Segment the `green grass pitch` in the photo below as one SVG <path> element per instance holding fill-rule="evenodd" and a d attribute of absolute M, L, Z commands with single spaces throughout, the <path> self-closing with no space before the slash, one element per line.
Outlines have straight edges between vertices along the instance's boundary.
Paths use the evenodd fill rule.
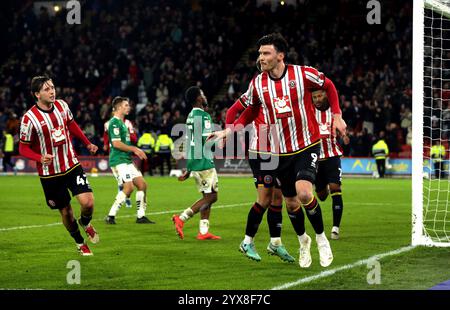
<path fill-rule="evenodd" d="M 219 177 L 219 199 L 211 212 L 210 231 L 221 236 L 221 241 L 199 241 L 195 239 L 198 229 L 198 215 L 185 225 L 185 240 L 178 240 L 170 217 L 191 205 L 199 196 L 192 179 L 180 184 L 175 178 L 147 178 L 149 203 L 147 214 L 158 223 L 154 225 L 135 225 L 135 209 L 120 208 L 116 226 L 108 226 L 103 222 L 118 189 L 112 176 L 89 178 L 95 194 L 95 210 L 93 223 L 100 235 L 100 244 L 90 246 L 94 253 L 93 257 L 81 257 L 76 251 L 74 243 L 60 222 L 59 213 L 51 210 L 46 206 L 38 176 L 2 176 L 0 182 L 0 289 L 157 289 L 186 290 L 269 289 L 298 281 L 303 283 L 286 287 L 292 289 L 427 289 L 450 278 L 450 249 L 420 247 L 397 254 L 380 258 L 380 284 L 368 284 L 367 275 L 371 270 L 366 263 L 356 263 L 374 256 L 409 246 L 411 237 L 411 181 L 396 179 L 375 180 L 369 179 L 344 179 L 343 191 L 344 207 L 340 241 L 330 240 L 335 259 L 330 267 L 322 268 L 319 264 L 317 248 L 314 240 L 311 250 L 314 261 L 309 269 L 300 269 L 297 263 L 289 264 L 267 254 L 265 249 L 269 240 L 266 218 L 262 221 L 255 244 L 263 260 L 259 263 L 249 260 L 237 250 L 243 237 L 248 210 L 257 195 L 250 177 Z M 291 254 L 298 258 L 298 241 L 284 210 L 282 240 Z M 72 260 L 80 261 L 80 284 L 69 285 L 66 280 L 68 272 L 67 263 Z M 327 236 L 331 228 L 331 199 L 321 203 Z M 324 277 L 323 271 L 336 269 L 335 273 Z M 74 212 L 79 217 L 79 206 L 73 201 Z M 315 235 L 307 221 L 307 233 Z"/>

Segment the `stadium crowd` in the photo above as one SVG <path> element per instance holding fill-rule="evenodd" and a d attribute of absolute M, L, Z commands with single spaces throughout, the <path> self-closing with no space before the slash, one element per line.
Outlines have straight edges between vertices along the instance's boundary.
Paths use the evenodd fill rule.
<path fill-rule="evenodd" d="M 365 6 L 354 6 L 347 0 L 333 1 L 299 1 L 297 8 L 279 5 L 275 11 L 268 5 L 257 6 L 257 1 L 201 1 L 176 0 L 156 1 L 93 0 L 81 2 L 83 12 L 81 25 L 68 25 L 64 8 L 55 15 L 44 8 L 33 10 L 33 1 L 17 3 L 9 18 L 11 22 L 5 33 L 3 57 L 0 72 L 0 130 L 11 132 L 17 139 L 20 117 L 33 102 L 29 92 L 30 79 L 35 75 L 46 73 L 56 81 L 58 96 L 68 103 L 82 129 L 93 143 L 102 146 L 103 125 L 111 116 L 111 99 L 118 95 L 129 97 L 134 108 L 129 118 L 134 122 L 139 136 L 145 132 L 169 133 L 174 124 L 183 123 L 191 107 L 186 106 L 183 96 L 184 90 L 191 85 L 200 85 L 211 100 L 209 110 L 218 124 L 223 125 L 226 110 L 244 90 L 256 70 L 255 63 L 257 52 L 253 47 L 257 38 L 269 31 L 278 30 L 288 39 L 291 48 L 287 58 L 289 62 L 314 66 L 324 72 L 333 80 L 339 92 L 343 114 L 348 126 L 351 142 L 344 150 L 346 156 L 370 156 L 371 146 L 381 130 L 385 132 L 389 148 L 394 155 L 408 156 L 411 142 L 412 8 L 410 3 L 388 3 L 383 11 L 383 19 L 381 25 L 367 25 Z M 75 145 L 79 154 L 84 155 L 82 147 Z"/>

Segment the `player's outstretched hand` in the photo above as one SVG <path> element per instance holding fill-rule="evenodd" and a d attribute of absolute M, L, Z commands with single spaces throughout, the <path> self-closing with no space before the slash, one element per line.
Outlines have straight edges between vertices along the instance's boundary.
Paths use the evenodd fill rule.
<path fill-rule="evenodd" d="M 332 135 L 336 137 L 336 135 L 338 130 L 339 135 L 343 137 L 346 135 L 346 130 L 347 126 L 345 121 L 342 119 L 342 115 L 340 114 L 334 114 L 333 119 L 334 117 L 334 121 L 332 127 Z"/>
<path fill-rule="evenodd" d="M 89 144 L 87 147 L 87 148 L 91 155 L 93 155 L 97 152 L 98 148 L 97 146 L 93 144 Z"/>
<path fill-rule="evenodd" d="M 146 160 L 147 158 L 146 154 L 145 153 L 145 152 L 140 149 L 136 147 L 133 148 L 133 152 L 137 157 L 138 155 L 138 158 L 142 160 Z"/>
<path fill-rule="evenodd" d="M 190 174 L 190 172 L 184 169 L 183 169 L 182 173 L 183 174 L 178 177 L 178 181 L 184 181 L 189 178 Z"/>
<path fill-rule="evenodd" d="M 217 131 L 210 133 L 207 139 L 207 141 L 211 141 L 211 140 L 215 142 L 219 142 L 218 148 L 223 148 L 225 144 L 225 141 L 228 136 L 232 131 L 230 128 L 226 128 L 225 130 Z"/>
<path fill-rule="evenodd" d="M 210 133 L 207 139 L 208 140 L 212 140 L 217 141 L 223 139 L 224 139 L 230 134 L 232 130 L 229 128 L 224 129 L 226 130 L 217 131 Z"/>

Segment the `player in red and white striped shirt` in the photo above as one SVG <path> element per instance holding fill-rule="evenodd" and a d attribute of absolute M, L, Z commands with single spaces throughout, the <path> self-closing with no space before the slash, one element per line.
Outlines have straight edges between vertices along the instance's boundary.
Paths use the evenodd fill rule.
<path fill-rule="evenodd" d="M 244 241 L 248 240 L 251 245 L 257 232 L 263 216 L 266 210 L 270 236 L 270 241 L 267 247 L 267 253 L 278 256 L 283 260 L 289 262 L 294 262 L 295 260 L 287 251 L 281 240 L 282 214 L 282 195 L 280 187 L 276 181 L 275 169 L 264 169 L 264 165 L 270 163 L 273 159 L 270 153 L 269 133 L 264 114 L 261 109 L 258 116 L 252 123 L 251 137 L 248 151 L 249 155 L 248 161 L 252 171 L 257 192 L 257 200 L 250 209 L 247 220 Z M 232 125 L 235 120 L 238 113 L 242 113 L 249 105 L 247 96 L 244 93 L 228 110 L 226 116 L 226 125 Z M 258 261 L 262 260 L 255 248 L 254 250 L 244 252 L 249 258 Z"/>
<path fill-rule="evenodd" d="M 340 157 L 343 155 L 342 149 L 336 138 L 331 133 L 333 119 L 326 95 L 323 90 L 317 90 L 312 93 L 312 97 L 313 103 L 316 108 L 316 117 L 318 121 L 321 138 L 321 150 L 318 163 L 318 167 L 315 185 L 315 189 L 318 197 L 321 201 L 325 201 L 330 192 L 332 198 L 333 226 L 331 232 L 331 239 L 339 240 L 339 229 L 344 207 L 343 203 L 341 186 L 342 174 Z M 344 136 L 344 143 L 349 143 L 348 137 Z"/>
<path fill-rule="evenodd" d="M 315 108 L 312 103 L 311 92 L 318 89 L 325 90 L 329 99 L 334 120 L 333 131 L 337 130 L 341 133 L 345 133 L 346 124 L 342 119 L 338 99 L 338 95 L 333 83 L 320 72 L 310 67 L 285 64 L 284 59 L 288 48 L 285 39 L 279 34 L 274 33 L 262 37 L 258 42 L 260 63 L 263 72 L 251 81 L 247 95 L 251 103 L 234 125 L 245 125 L 254 120 L 262 109 L 267 116 L 270 125 L 275 125 L 275 132 L 271 132 L 271 153 L 280 156 L 279 166 L 277 170 L 277 179 L 280 181 L 291 221 L 297 233 L 300 244 L 300 255 L 299 259 L 300 267 L 305 268 L 309 267 L 311 263 L 310 247 L 312 239 L 305 233 L 304 217 L 303 210 L 299 207 L 298 200 L 302 204 L 315 231 L 320 257 L 320 264 L 325 267 L 331 264 L 333 257 L 329 242 L 324 233 L 322 214 L 318 203 L 313 194 L 313 184 L 315 180 L 317 162 L 320 150 L 320 138 L 318 125 L 315 115 Z M 214 133 L 213 138 L 222 139 L 233 131 L 228 127 L 226 130 Z M 240 249 L 245 251 L 251 249 L 251 243 L 242 245 Z"/>
<path fill-rule="evenodd" d="M 31 93 L 37 101 L 24 115 L 21 122 L 19 151 L 21 155 L 37 162 L 37 168 L 48 206 L 52 209 L 58 209 L 62 217 L 62 221 L 64 225 L 74 239 L 80 252 L 84 256 L 93 255 L 81 235 L 70 204 L 71 199 L 69 191 L 77 198 L 81 207 L 81 216 L 78 222 L 84 229 L 90 241 L 96 244 L 99 240 L 99 236 L 90 223 L 94 208 L 94 199 L 90 185 L 84 172 L 79 163 L 73 148 L 71 140 L 73 135 L 84 143 L 91 154 L 95 154 L 98 148 L 87 139 L 75 121 L 68 106 L 64 101 L 55 99 L 56 94 L 54 85 L 51 79 L 45 76 L 37 76 L 32 79 L 31 86 Z"/>

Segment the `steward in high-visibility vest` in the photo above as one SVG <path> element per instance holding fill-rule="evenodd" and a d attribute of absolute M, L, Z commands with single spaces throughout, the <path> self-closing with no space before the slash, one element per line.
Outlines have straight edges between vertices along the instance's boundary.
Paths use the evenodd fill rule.
<path fill-rule="evenodd" d="M 380 178 L 384 178 L 386 168 L 386 158 L 389 154 L 389 150 L 387 145 L 385 141 L 381 138 L 372 147 L 372 155 L 374 156 L 377 166 L 378 173 L 380 177 Z"/>
<path fill-rule="evenodd" d="M 164 174 L 164 162 L 166 162 L 168 167 L 168 172 L 169 174 L 172 167 L 171 164 L 171 153 L 174 149 L 174 144 L 172 139 L 166 134 L 160 134 L 157 139 L 155 148 L 155 152 L 158 154 L 160 162 L 160 172 L 162 177 Z"/>
<path fill-rule="evenodd" d="M 145 132 L 139 139 L 137 145 L 138 147 L 144 151 L 147 155 L 147 160 L 142 160 L 141 163 L 141 171 L 144 175 L 146 170 L 149 172 L 149 175 L 153 175 L 153 167 L 154 163 L 153 159 L 153 155 L 156 142 L 152 134 L 148 132 Z"/>
<path fill-rule="evenodd" d="M 3 172 L 7 172 L 7 167 L 10 166 L 14 171 L 14 166 L 11 161 L 11 158 L 13 154 L 14 150 L 14 139 L 12 135 L 8 132 L 4 131 L 3 134 L 3 143 Z"/>
<path fill-rule="evenodd" d="M 443 173 L 443 159 L 445 158 L 446 152 L 445 147 L 438 142 L 436 142 L 431 148 L 430 152 L 430 156 L 433 160 L 435 176 L 437 178 L 442 178 L 444 174 Z"/>

